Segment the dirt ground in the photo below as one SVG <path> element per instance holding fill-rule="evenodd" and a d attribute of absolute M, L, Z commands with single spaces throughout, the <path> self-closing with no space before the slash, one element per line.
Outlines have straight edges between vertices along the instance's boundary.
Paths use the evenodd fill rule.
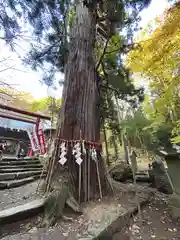
<path fill-rule="evenodd" d="M 173 220 L 170 215 L 170 210 L 168 207 L 169 197 L 165 195 L 155 191 L 155 195 L 151 198 L 150 202 L 141 209 L 142 217 L 139 215 L 134 216 L 130 221 L 129 225 L 124 228 L 120 233 L 115 234 L 112 238 L 107 240 L 137 240 L 141 239 L 146 240 L 153 240 L 151 239 L 160 240 L 180 240 L 180 221 Z M 64 221 L 60 220 L 54 227 L 46 229 L 39 229 L 38 226 L 42 220 L 42 216 L 40 213 L 38 216 L 34 217 L 28 219 L 4 226 L 5 227 L 0 227 L 0 239 L 5 240 L 20 240 L 18 239 L 27 240 L 31 239 L 34 240 L 40 239 L 45 240 L 73 240 L 77 238 L 71 237 L 71 233 L 77 233 L 78 228 L 84 228 L 88 226 L 89 222 L 84 220 L 83 216 L 74 216 L 73 221 Z M 122 207 L 127 207 L 132 204 L 132 200 L 131 196 L 126 195 L 122 195 L 120 199 L 120 203 Z M 86 215 L 91 214 L 97 218 L 99 211 L 97 205 L 99 205 L 103 213 L 102 205 L 101 201 L 99 204 L 92 204 L 90 209 Z M 110 205 L 107 199 L 103 204 L 106 205 Z M 127 184 L 120 184 L 126 188 Z M 65 215 L 68 216 L 68 211 Z"/>
<path fill-rule="evenodd" d="M 109 198 L 93 202 L 91 202 L 83 207 L 83 215 L 72 214 L 67 208 L 64 213 L 65 217 L 72 218 L 72 220 L 66 220 L 60 219 L 56 224 L 56 225 L 47 229 L 43 229 L 39 228 L 40 224 L 42 221 L 43 214 L 39 214 L 38 216 L 32 217 L 23 221 L 19 221 L 12 224 L 7 224 L 2 227 L 0 225 L 0 239 L 7 240 L 14 239 L 12 240 L 23 239 L 33 239 L 31 240 L 41 239 L 64 240 L 63 236 L 68 238 L 70 240 L 74 240 L 76 239 L 75 235 L 78 233 L 82 233 L 87 231 L 87 229 L 96 228 L 97 224 L 103 220 L 104 216 L 109 219 L 108 215 L 113 214 L 113 212 L 121 212 L 123 213 L 127 211 L 128 206 L 132 205 L 131 201 L 133 200 L 130 197 L 124 196 L 121 200 L 114 198 L 109 199 Z"/>
<path fill-rule="evenodd" d="M 141 210 L 141 215 L 138 214 L 131 219 L 131 222 L 129 226 L 123 230 L 121 234 L 117 235 L 113 240 L 140 240 L 138 239 L 147 240 L 153 240 L 151 239 L 160 240 L 180 240 L 180 221 L 178 220 L 172 219 L 170 212 L 170 210 L 168 207 L 169 197 L 165 195 L 161 194 L 158 194 L 160 195 L 153 198 L 152 197 L 152 201 Z"/>
<path fill-rule="evenodd" d="M 0 210 L 2 210 L 20 205 L 20 204 L 24 204 L 29 202 L 30 201 L 37 199 L 38 197 L 36 193 L 36 191 L 39 181 L 35 181 L 19 187 L 18 187 L 10 189 L 1 190 L 0 193 Z"/>
<path fill-rule="evenodd" d="M 74 235 L 78 233 L 81 234 L 85 232 L 90 229 L 95 229 L 100 222 L 102 225 L 103 219 L 107 220 L 112 218 L 113 214 L 119 216 L 120 213 L 126 213 L 130 207 L 135 206 L 134 193 L 127 189 L 127 184 L 122 184 L 116 183 L 119 191 L 115 197 L 109 198 L 88 203 L 83 206 L 83 215 L 72 215 L 72 212 L 68 212 L 66 208 L 65 217 L 73 217 L 72 221 L 68 221 L 61 219 L 58 221 L 54 227 L 46 229 L 41 229 L 40 224 L 42 221 L 42 213 L 35 217 L 32 217 L 23 221 L 20 221 L 2 226 L 0 226 L 0 239 L 6 240 L 14 239 L 12 240 L 21 239 L 46 239 L 59 240 L 64 239 L 63 236 L 68 237 L 73 234 Z M 148 199 L 149 191 L 144 191 L 142 198 Z M 73 240 L 77 238 L 67 238 Z M 131 184 L 129 184 L 129 188 L 131 188 Z M 141 188 L 142 192 L 143 190 L 142 186 Z"/>

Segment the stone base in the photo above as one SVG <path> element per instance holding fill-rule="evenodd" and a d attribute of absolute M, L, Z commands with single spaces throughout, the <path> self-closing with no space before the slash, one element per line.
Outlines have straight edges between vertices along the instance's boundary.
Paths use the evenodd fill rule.
<path fill-rule="evenodd" d="M 175 193 L 171 195 L 170 204 L 171 205 L 175 207 L 176 207 L 180 208 L 180 195 Z"/>
<path fill-rule="evenodd" d="M 176 219 L 180 218 L 180 208 L 179 208 L 172 206 L 171 207 L 171 214 L 172 218 Z"/>
<path fill-rule="evenodd" d="M 176 219 L 179 218 L 180 218 L 180 195 L 178 195 L 174 193 L 171 197 L 170 203 L 169 204 L 171 209 L 171 213 L 172 217 Z"/>
<path fill-rule="evenodd" d="M 121 232 L 124 227 L 129 225 L 130 220 L 132 216 L 136 214 L 138 210 L 136 205 L 132 206 L 127 209 L 123 207 L 119 204 L 116 206 L 112 207 L 109 203 L 104 209 L 102 213 L 100 215 L 98 212 L 98 215 L 97 222 L 95 222 L 89 221 L 91 222 L 88 226 L 88 227 L 81 235 L 77 234 L 77 238 L 75 239 L 82 240 L 115 240 L 120 239 L 116 237 Z M 147 203 L 149 199 L 148 193 L 145 197 L 140 199 L 140 206 L 142 206 Z M 124 238 L 122 235 L 122 239 L 126 239 L 124 235 Z"/>

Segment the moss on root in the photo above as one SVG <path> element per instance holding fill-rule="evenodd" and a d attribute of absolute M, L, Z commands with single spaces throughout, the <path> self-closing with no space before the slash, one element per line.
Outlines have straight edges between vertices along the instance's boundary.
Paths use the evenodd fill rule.
<path fill-rule="evenodd" d="M 49 194 L 45 202 L 44 214 L 43 227 L 48 227 L 54 225 L 57 220 L 62 216 L 66 201 L 68 198 L 68 188 L 65 186 L 61 186 L 63 187 L 53 189 L 53 191 L 49 193 Z"/>
<path fill-rule="evenodd" d="M 62 216 L 65 220 L 65 218 L 63 214 L 65 206 L 66 205 L 71 208 L 74 212 L 78 213 L 82 213 L 80 206 L 75 199 L 72 194 L 71 188 L 70 187 L 70 183 L 61 179 L 59 179 L 59 181 L 55 183 L 53 183 L 53 187 L 51 187 L 50 191 L 47 196 L 46 199 L 44 209 L 44 218 L 41 227 L 48 227 L 54 225 Z M 40 187 L 40 191 L 44 190 L 45 186 L 43 182 Z"/>

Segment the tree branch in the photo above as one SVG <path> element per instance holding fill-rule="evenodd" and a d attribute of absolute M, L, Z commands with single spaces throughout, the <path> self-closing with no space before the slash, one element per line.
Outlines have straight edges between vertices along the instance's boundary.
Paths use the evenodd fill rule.
<path fill-rule="evenodd" d="M 10 66 L 1 70 L 0 69 L 0 73 L 1 73 L 10 69 L 14 69 L 14 66 L 16 65 L 11 65 L 13 66 Z"/>
<path fill-rule="evenodd" d="M 105 86 L 101 84 L 100 83 L 100 87 L 102 87 L 102 88 L 111 90 L 117 93 L 118 95 L 118 91 L 115 89 L 109 86 Z"/>
<path fill-rule="evenodd" d="M 108 37 L 107 33 L 103 30 L 105 29 L 103 29 L 99 26 L 97 26 L 97 31 L 103 38 L 107 39 Z"/>
<path fill-rule="evenodd" d="M 128 53 L 131 49 L 132 51 L 132 48 L 138 43 L 132 43 L 134 44 L 125 45 L 125 44 L 118 48 L 112 51 L 104 53 L 107 54 L 111 54 L 119 51 L 123 52 L 122 51 L 125 53 Z M 128 48 L 130 49 L 127 49 Z"/>
<path fill-rule="evenodd" d="M 109 41 L 110 38 L 108 36 L 108 39 L 106 41 L 102 54 L 100 57 L 100 58 L 96 66 L 96 71 L 97 71 L 101 63 L 106 52 L 106 51 Z"/>

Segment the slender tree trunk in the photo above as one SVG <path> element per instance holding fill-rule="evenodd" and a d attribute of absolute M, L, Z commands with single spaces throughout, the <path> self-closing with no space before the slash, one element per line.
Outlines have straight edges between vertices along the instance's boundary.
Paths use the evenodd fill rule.
<path fill-rule="evenodd" d="M 105 142 L 106 156 L 106 162 L 109 167 L 110 164 L 109 153 L 108 148 L 107 139 L 105 126 L 103 124 L 104 141 Z"/>
<path fill-rule="evenodd" d="M 118 118 L 115 112 L 115 110 L 114 101 L 112 97 L 108 97 L 107 100 L 109 109 L 110 108 L 112 112 L 112 114 L 113 120 L 117 122 L 118 120 Z M 116 140 L 116 136 L 113 129 L 112 127 L 112 138 L 115 154 L 116 161 L 118 158 L 118 146 Z"/>
<path fill-rule="evenodd" d="M 57 129 L 55 145 L 56 150 L 54 156 L 56 163 L 58 159 L 60 139 L 68 140 L 69 141 L 82 139 L 93 142 L 100 142 L 100 127 L 99 104 L 99 96 L 97 84 L 97 74 L 95 70 L 95 64 L 93 55 L 95 42 L 96 26 L 96 16 L 95 11 L 87 8 L 83 5 L 82 1 L 79 0 L 76 6 L 76 15 L 73 26 L 71 30 L 70 48 L 68 60 L 66 68 L 61 111 L 60 111 Z M 90 192 L 91 198 L 95 198 L 97 196 L 99 188 L 98 184 L 98 178 L 99 176 L 103 195 L 110 193 L 111 189 L 107 176 L 107 174 L 104 162 L 99 153 L 98 156 L 98 160 L 96 165 L 95 161 L 91 160 L 90 172 L 88 173 L 90 177 Z M 81 199 L 82 200 L 87 191 L 87 184 L 84 182 L 86 177 L 84 173 L 87 169 L 86 162 L 88 155 L 81 165 L 81 170 L 79 167 L 71 153 L 69 151 L 67 165 L 68 172 L 70 176 L 76 199 L 79 193 L 82 196 Z M 97 173 L 97 164 L 99 170 L 99 174 Z M 79 190 L 80 182 L 81 184 L 81 189 Z"/>
<path fill-rule="evenodd" d="M 129 164 L 129 160 L 128 147 L 128 143 L 126 137 L 127 136 L 124 136 L 123 132 L 122 134 L 122 142 L 124 150 L 124 153 L 125 161 L 128 165 Z"/>
<path fill-rule="evenodd" d="M 131 155 L 132 151 L 132 149 L 130 141 L 128 139 L 128 147 L 129 155 Z M 129 157 L 130 159 L 130 156 Z"/>
<path fill-rule="evenodd" d="M 114 132 L 112 130 L 112 139 L 114 148 L 115 158 L 117 162 L 118 159 L 118 146 L 116 136 Z"/>

